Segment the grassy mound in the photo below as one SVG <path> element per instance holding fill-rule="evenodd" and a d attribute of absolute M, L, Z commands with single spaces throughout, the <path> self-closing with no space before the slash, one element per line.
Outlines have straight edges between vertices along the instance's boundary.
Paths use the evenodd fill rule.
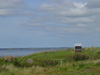
<path fill-rule="evenodd" d="M 83 74 L 88 75 L 100 75 L 100 48 L 98 47 L 94 48 L 84 48 L 82 52 L 76 53 L 75 53 L 73 49 L 63 50 L 49 52 L 45 52 L 35 53 L 27 56 L 21 57 L 17 57 L 13 59 L 15 60 L 11 61 L 6 61 L 5 60 L 4 58 L 0 58 L 0 75 L 7 75 L 5 74 L 10 75 L 34 75 L 32 74 L 37 75 L 85 75 Z M 7 60 L 7 58 L 5 59 Z"/>

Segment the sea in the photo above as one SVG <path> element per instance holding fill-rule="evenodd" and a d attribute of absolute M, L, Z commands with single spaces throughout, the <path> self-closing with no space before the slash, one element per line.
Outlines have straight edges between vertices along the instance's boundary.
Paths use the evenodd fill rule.
<path fill-rule="evenodd" d="M 53 48 L 0 48 L 0 57 L 9 56 L 7 55 L 17 57 L 21 56 L 25 56 L 35 53 L 40 52 L 51 51 L 55 51 L 64 49 L 68 49 L 72 47 L 55 47 Z"/>

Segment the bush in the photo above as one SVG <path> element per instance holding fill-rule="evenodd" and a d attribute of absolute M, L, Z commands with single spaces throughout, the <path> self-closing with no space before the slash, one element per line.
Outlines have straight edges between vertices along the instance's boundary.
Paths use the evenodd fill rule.
<path fill-rule="evenodd" d="M 5 62 L 14 61 L 16 59 L 12 56 L 5 56 L 4 59 Z"/>
<path fill-rule="evenodd" d="M 99 61 L 95 64 L 98 66 L 100 66 L 100 61 Z"/>
<path fill-rule="evenodd" d="M 49 67 L 56 66 L 58 63 L 58 61 L 56 60 L 35 60 L 33 64 L 35 66 Z"/>
<path fill-rule="evenodd" d="M 43 67 L 52 66 L 56 66 L 58 63 L 58 61 L 54 60 L 42 60 L 41 63 L 42 68 Z"/>
<path fill-rule="evenodd" d="M 74 54 L 72 57 L 72 60 L 77 61 L 81 60 L 85 60 L 89 58 L 86 54 L 82 54 L 76 53 L 78 54 Z"/>
<path fill-rule="evenodd" d="M 2 58 L 0 58 L 0 67 L 3 63 L 4 65 L 4 59 Z"/>
<path fill-rule="evenodd" d="M 100 55 L 100 51 L 96 53 L 98 54 L 96 55 Z"/>
<path fill-rule="evenodd" d="M 26 67 L 39 66 L 45 67 L 56 66 L 57 65 L 59 61 L 55 60 L 34 60 L 34 63 L 32 59 L 30 59 L 19 61 L 16 59 L 14 62 L 14 66 L 19 67 Z"/>
<path fill-rule="evenodd" d="M 32 64 L 33 62 L 33 60 L 31 59 L 27 59 L 25 62 L 29 64 Z"/>
<path fill-rule="evenodd" d="M 18 61 L 17 58 L 14 62 L 14 66 L 19 67 L 23 67 L 21 68 L 25 67 L 29 67 L 33 66 L 32 62 L 29 61 L 28 63 L 28 61 L 29 59 L 25 61 Z M 27 62 L 26 63 L 26 61 L 27 61 Z"/>

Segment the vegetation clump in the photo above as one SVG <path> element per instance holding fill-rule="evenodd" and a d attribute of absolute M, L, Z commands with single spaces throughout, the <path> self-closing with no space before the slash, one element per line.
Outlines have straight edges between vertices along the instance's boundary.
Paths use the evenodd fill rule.
<path fill-rule="evenodd" d="M 40 62 L 40 66 L 45 67 L 55 66 L 59 63 L 55 60 L 41 60 Z"/>
<path fill-rule="evenodd" d="M 77 61 L 89 59 L 89 56 L 85 54 L 79 53 L 77 53 L 71 56 L 73 57 L 71 59 L 75 61 Z"/>
<path fill-rule="evenodd" d="M 14 61 L 16 59 L 12 56 L 5 56 L 4 59 L 5 62 Z"/>
<path fill-rule="evenodd" d="M 29 64 L 32 64 L 33 62 L 33 60 L 31 59 L 27 59 L 25 62 Z"/>

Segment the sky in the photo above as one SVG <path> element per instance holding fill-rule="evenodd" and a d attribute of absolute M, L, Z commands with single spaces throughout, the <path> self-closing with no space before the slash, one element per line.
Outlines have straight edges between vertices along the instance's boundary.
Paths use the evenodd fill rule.
<path fill-rule="evenodd" d="M 100 0 L 0 0 L 0 48 L 27 48 L 27 47 L 31 48 L 38 47 L 73 47 L 75 43 L 83 43 L 81 44 L 85 47 L 89 47 L 93 45 L 95 47 L 100 47 Z"/>

